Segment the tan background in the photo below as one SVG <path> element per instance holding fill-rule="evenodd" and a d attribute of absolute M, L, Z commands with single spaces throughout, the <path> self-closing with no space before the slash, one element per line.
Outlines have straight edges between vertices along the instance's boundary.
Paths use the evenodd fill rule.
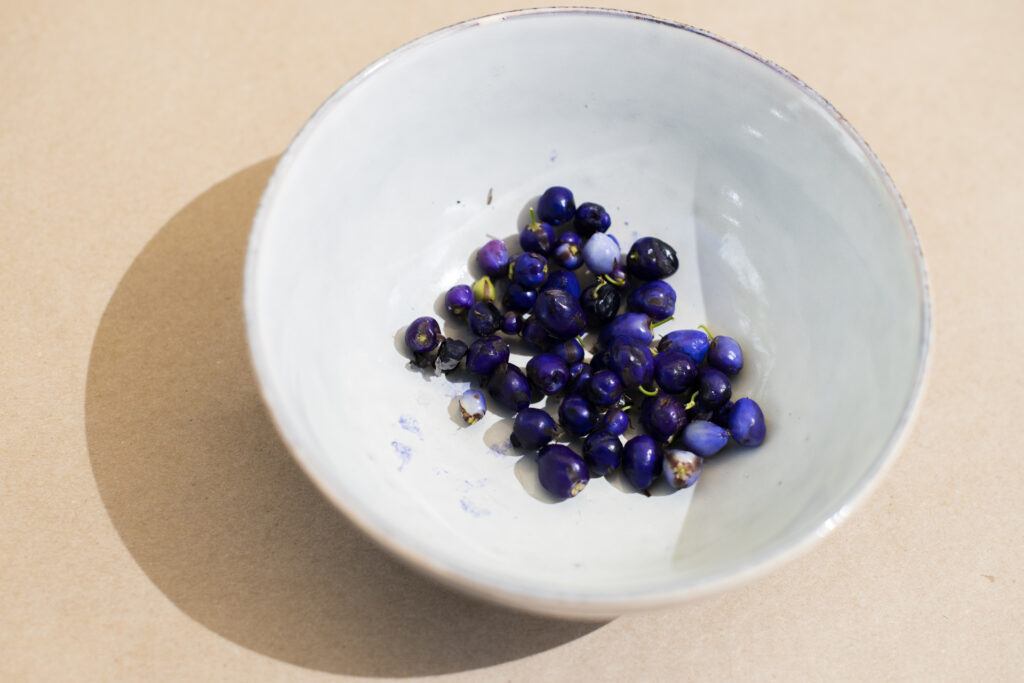
<path fill-rule="evenodd" d="M 901 458 L 870 502 L 824 544 L 763 580 L 700 603 L 598 625 L 557 622 L 492 608 L 444 590 L 388 559 L 328 506 L 291 463 L 259 404 L 246 361 L 239 308 L 240 272 L 249 221 L 274 159 L 319 102 L 367 63 L 409 39 L 456 20 L 515 6 L 510 2 L 10 2 L 0 2 L 0 665 L 0 679 L 280 679 L 447 674 L 462 680 L 593 679 L 925 679 L 1021 680 L 1024 675 L 1024 487 L 1021 482 L 1024 327 L 1022 277 L 1024 46 L 1024 3 L 1012 2 L 622 2 L 624 6 L 701 26 L 768 56 L 805 79 L 842 110 L 887 165 L 916 219 L 932 275 L 937 335 L 930 382 L 919 419 Z"/>

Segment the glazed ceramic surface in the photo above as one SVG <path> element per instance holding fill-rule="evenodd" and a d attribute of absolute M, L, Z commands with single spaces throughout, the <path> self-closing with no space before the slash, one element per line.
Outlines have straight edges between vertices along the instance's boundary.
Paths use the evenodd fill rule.
<path fill-rule="evenodd" d="M 247 265 L 245 303 L 253 360 L 269 410 L 298 462 L 331 500 L 374 538 L 415 566 L 470 592 L 523 608 L 564 615 L 599 616 L 657 606 L 728 586 L 770 568 L 831 530 L 864 495 L 891 457 L 915 405 L 925 367 L 930 323 L 923 265 L 910 221 L 891 182 L 869 149 L 826 102 L 793 77 L 744 51 L 696 30 L 626 13 L 585 10 L 545 10 L 488 17 L 433 33 L 382 59 L 334 94 L 310 120 L 279 164 L 256 218 Z M 514 236 L 528 202 L 553 183 L 571 187 L 579 201 L 597 201 L 609 210 L 620 243 L 651 234 L 676 246 L 682 265 L 670 281 L 680 295 L 675 321 L 661 332 L 703 324 L 739 339 L 747 358 L 733 395 L 754 397 L 767 414 L 769 439 L 756 451 L 731 447 L 709 463 L 695 489 L 644 497 L 616 478 L 594 480 L 578 498 L 555 504 L 538 488 L 535 462 L 511 450 L 509 414 L 493 411 L 477 426 L 461 427 L 454 398 L 468 386 L 465 378 L 433 377 L 408 367 L 400 333 L 415 316 L 436 315 L 446 332 L 471 340 L 463 326 L 439 316 L 439 299 L 452 284 L 472 282 L 472 252 L 489 238 Z"/>

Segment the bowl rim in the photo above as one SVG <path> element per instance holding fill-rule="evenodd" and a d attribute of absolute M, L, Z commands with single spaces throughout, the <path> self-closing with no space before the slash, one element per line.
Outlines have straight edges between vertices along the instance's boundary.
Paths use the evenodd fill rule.
<path fill-rule="evenodd" d="M 808 551 L 829 534 L 864 502 L 891 468 L 918 415 L 931 361 L 932 329 L 932 305 L 928 275 L 921 244 L 905 202 L 879 158 L 842 114 L 825 98 L 786 69 L 748 49 L 697 27 L 629 10 L 582 7 L 543 7 L 496 13 L 451 24 L 404 43 L 368 65 L 331 94 L 305 122 L 278 161 L 258 204 L 248 244 L 243 281 L 243 305 L 250 359 L 261 397 L 274 425 L 292 457 L 323 495 L 365 534 L 409 566 L 468 593 L 512 608 L 561 617 L 588 618 L 613 617 L 627 612 L 658 608 L 727 590 L 767 574 Z M 597 595 L 528 592 L 515 586 L 482 580 L 419 550 L 407 537 L 385 531 L 389 528 L 368 509 L 359 508 L 340 496 L 305 461 L 295 425 L 289 422 L 271 377 L 268 359 L 260 338 L 256 281 L 258 257 L 267 228 L 270 209 L 279 193 L 282 181 L 309 137 L 330 108 L 380 68 L 403 53 L 464 30 L 515 18 L 554 15 L 600 15 L 655 23 L 711 40 L 758 62 L 790 81 L 828 113 L 850 138 L 855 141 L 899 207 L 900 222 L 912 247 L 921 302 L 918 366 L 911 393 L 896 424 L 872 465 L 835 509 L 818 523 L 813 532 L 777 546 L 769 546 L 764 555 L 755 555 L 744 566 L 676 587 L 650 589 L 640 594 L 620 592 Z"/>

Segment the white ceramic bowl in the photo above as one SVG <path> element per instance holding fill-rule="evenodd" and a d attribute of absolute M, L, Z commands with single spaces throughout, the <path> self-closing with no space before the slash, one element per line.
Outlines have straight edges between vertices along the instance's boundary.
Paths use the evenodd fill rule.
<path fill-rule="evenodd" d="M 911 222 L 890 179 L 863 141 L 825 100 L 777 66 L 699 30 L 625 12 L 562 9 L 510 13 L 459 24 L 419 39 L 375 63 L 333 95 L 304 127 L 278 165 L 255 221 L 246 270 L 245 305 L 253 360 L 268 407 L 295 458 L 326 495 L 370 536 L 411 564 L 461 589 L 517 607 L 554 614 L 592 617 L 657 606 L 727 587 L 777 565 L 834 528 L 880 476 L 905 429 L 920 391 L 929 341 L 929 305 L 922 259 Z M 414 317 L 437 313 L 439 296 L 455 283 L 470 282 L 469 258 L 488 237 L 514 235 L 525 204 L 553 183 L 570 186 L 579 200 L 602 202 L 614 217 L 612 233 L 628 244 L 639 235 L 656 235 L 677 246 L 682 266 L 670 280 L 681 296 L 673 328 L 706 323 L 741 340 L 748 360 L 734 393 L 758 399 L 769 418 L 769 439 L 756 451 L 733 450 L 709 462 L 696 489 L 648 498 L 614 480 L 594 480 L 579 498 L 553 505 L 536 484 L 535 463 L 508 450 L 511 419 L 492 413 L 479 425 L 460 429 L 452 398 L 467 385 L 411 371 L 401 353 L 401 331 Z"/>

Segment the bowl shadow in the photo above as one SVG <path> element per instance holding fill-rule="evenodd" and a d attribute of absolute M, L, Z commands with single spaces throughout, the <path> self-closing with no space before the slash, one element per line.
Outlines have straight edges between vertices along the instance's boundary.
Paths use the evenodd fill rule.
<path fill-rule="evenodd" d="M 241 171 L 204 192 L 165 224 L 130 266 L 108 304 L 93 342 L 87 378 L 85 424 L 93 474 L 106 509 L 125 546 L 153 583 L 186 614 L 213 631 L 253 651 L 308 668 L 351 675 L 403 677 L 465 671 L 517 659 L 562 645 L 597 629 L 601 625 L 544 618 L 493 606 L 452 592 L 398 563 L 364 536 L 319 494 L 288 454 L 265 411 L 249 363 L 241 304 L 241 283 L 250 224 L 276 159 L 270 158 Z"/>

